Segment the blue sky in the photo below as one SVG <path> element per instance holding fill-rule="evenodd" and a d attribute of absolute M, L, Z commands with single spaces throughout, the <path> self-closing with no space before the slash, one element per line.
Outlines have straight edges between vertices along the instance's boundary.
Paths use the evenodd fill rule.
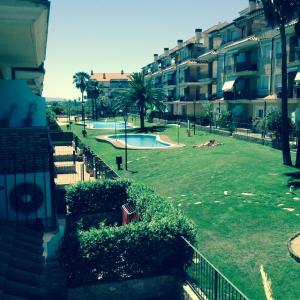
<path fill-rule="evenodd" d="M 112 1 L 106 0 L 52 0 L 51 5 L 48 37 L 47 56 L 45 64 L 46 70 L 43 95 L 47 97 L 53 97 L 74 99 L 79 97 L 79 93 L 72 85 L 72 75 L 78 71 L 93 72 L 118 72 L 122 69 L 126 72 L 138 71 L 145 65 L 152 61 L 154 53 L 162 54 L 164 46 L 171 48 L 176 45 L 177 39 L 187 39 L 193 36 L 195 27 L 206 29 L 219 22 L 231 21 L 238 16 L 238 12 L 247 7 L 249 0 L 209 0 L 116 0 Z"/>

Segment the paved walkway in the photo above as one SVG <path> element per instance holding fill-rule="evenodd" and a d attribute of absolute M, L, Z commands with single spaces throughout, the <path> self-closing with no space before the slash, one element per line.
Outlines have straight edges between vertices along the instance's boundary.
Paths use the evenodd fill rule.
<path fill-rule="evenodd" d="M 299 234 L 296 238 L 291 241 L 291 247 L 294 253 L 300 258 L 300 236 Z"/>

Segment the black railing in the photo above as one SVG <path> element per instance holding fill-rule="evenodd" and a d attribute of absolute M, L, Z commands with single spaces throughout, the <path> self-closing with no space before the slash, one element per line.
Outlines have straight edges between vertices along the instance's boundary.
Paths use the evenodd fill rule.
<path fill-rule="evenodd" d="M 176 80 L 174 79 L 171 79 L 167 80 L 167 85 L 176 85 Z"/>
<path fill-rule="evenodd" d="M 248 62 L 243 62 L 241 63 L 236 63 L 235 71 L 237 72 L 248 71 L 257 71 L 257 64 L 252 63 Z"/>
<path fill-rule="evenodd" d="M 191 263 L 184 268 L 185 279 L 189 285 L 201 300 L 217 300 L 221 299 L 228 300 L 249 300 L 240 290 L 213 265 L 188 241 L 183 237 L 182 238 L 185 242 L 193 251 L 193 258 Z"/>
<path fill-rule="evenodd" d="M 86 172 L 90 174 L 96 179 L 106 178 L 109 179 L 115 179 L 119 178 L 119 175 L 107 164 L 98 156 L 87 146 L 75 135 L 74 138 L 74 143 L 75 148 L 78 148 L 82 150 L 82 153 L 84 157 L 84 164 L 86 168 Z"/>
<path fill-rule="evenodd" d="M 0 200 L 0 219 L 7 221 L 15 222 L 38 230 L 56 228 L 56 221 L 54 179 L 54 171 L 52 150 L 49 150 L 49 153 L 42 154 L 12 153 L 7 154 L 5 159 L 0 163 Z"/>
<path fill-rule="evenodd" d="M 250 90 L 246 89 L 240 90 L 235 89 L 235 90 L 227 92 L 224 92 L 224 99 L 227 100 L 232 100 L 247 99 L 252 100 L 250 99 L 255 99 L 257 96 L 257 92 L 254 90 Z"/>

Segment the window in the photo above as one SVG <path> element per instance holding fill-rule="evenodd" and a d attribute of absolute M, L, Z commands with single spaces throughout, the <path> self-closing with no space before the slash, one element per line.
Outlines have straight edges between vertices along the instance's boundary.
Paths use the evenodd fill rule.
<path fill-rule="evenodd" d="M 264 114 L 264 110 L 262 109 L 257 109 L 256 112 L 256 117 L 259 118 L 263 118 Z"/>
<path fill-rule="evenodd" d="M 264 90 L 269 90 L 270 78 L 270 76 L 268 75 L 263 75 L 261 78 L 261 89 Z"/>

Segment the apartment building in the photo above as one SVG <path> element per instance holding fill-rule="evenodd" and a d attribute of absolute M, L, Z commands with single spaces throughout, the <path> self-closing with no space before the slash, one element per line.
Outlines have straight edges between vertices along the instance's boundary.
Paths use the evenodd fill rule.
<path fill-rule="evenodd" d="M 163 55 L 154 55 L 154 62 L 143 68 L 146 78 L 151 78 L 156 85 L 164 88 L 168 97 L 169 109 L 174 115 L 197 116 L 211 103 L 215 113 L 215 119 L 219 116 L 220 112 L 227 110 L 232 111 L 235 121 L 243 123 L 248 123 L 255 119 L 263 118 L 271 109 L 280 108 L 281 78 L 281 46 L 279 30 L 268 27 L 260 1 L 249 0 L 249 6 L 239 13 L 239 17 L 228 23 L 220 23 L 204 31 L 196 30 L 195 37 L 185 42 L 178 40 L 178 45 L 172 50 L 165 49 Z M 295 32 L 295 21 L 287 25 L 286 31 L 287 37 L 288 69 L 289 112 L 293 119 L 300 100 L 300 39 Z"/>
<path fill-rule="evenodd" d="M 125 73 L 122 69 L 120 73 L 95 73 L 91 70 L 91 78 L 97 80 L 100 84 L 101 82 L 102 88 L 104 93 L 103 96 L 108 99 L 112 99 L 116 96 L 121 92 L 125 91 L 130 88 L 129 87 L 130 78 L 128 77 L 132 74 L 128 73 Z"/>
<path fill-rule="evenodd" d="M 145 80 L 152 80 L 154 86 L 164 89 L 168 100 L 168 111 L 175 115 L 186 115 L 199 114 L 203 109 L 203 104 L 205 100 L 214 99 L 216 90 L 212 83 L 208 87 L 204 84 L 211 80 L 207 76 L 214 70 L 209 68 L 208 64 L 198 60 L 200 55 L 204 53 L 207 48 L 208 42 L 208 35 L 210 32 L 220 28 L 226 24 L 221 23 L 203 32 L 202 29 L 195 29 L 195 36 L 185 41 L 178 39 L 177 46 L 171 49 L 165 47 L 162 55 L 154 54 L 154 61 L 146 66 L 142 69 L 145 75 Z"/>

